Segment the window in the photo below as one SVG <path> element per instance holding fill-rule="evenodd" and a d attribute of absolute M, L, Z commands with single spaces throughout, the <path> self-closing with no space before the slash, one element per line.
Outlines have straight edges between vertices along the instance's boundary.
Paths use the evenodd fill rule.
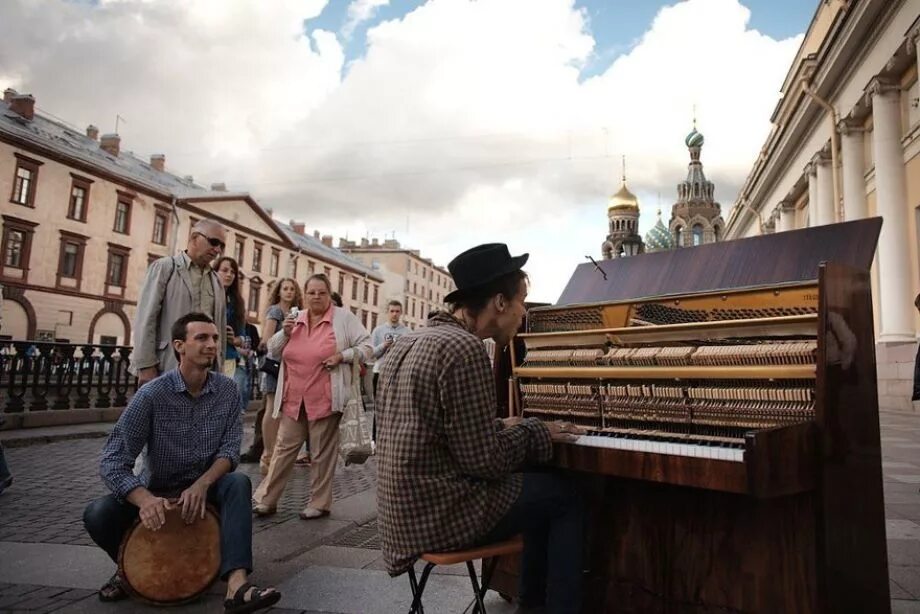
<path fill-rule="evenodd" d="M 4 265 L 9 267 L 18 268 L 24 268 L 24 264 L 26 259 L 24 254 L 27 237 L 26 233 L 21 230 L 13 229 L 7 232 L 6 246 L 4 253 Z"/>
<path fill-rule="evenodd" d="M 128 234 L 130 221 L 130 213 L 131 205 L 130 201 L 121 198 L 117 201 L 114 226 L 113 231 L 124 234 Z"/>
<path fill-rule="evenodd" d="M 353 300 L 357 300 L 358 294 L 358 281 L 357 277 L 356 277 L 352 279 L 351 299 L 352 298 Z"/>
<path fill-rule="evenodd" d="M 108 251 L 108 259 L 106 276 L 107 294 L 122 294 L 126 284 L 130 248 L 115 244 L 109 242 Z"/>
<path fill-rule="evenodd" d="M 344 292 L 345 274 L 342 272 L 340 272 L 338 280 L 338 292 L 340 296 L 344 296 Z"/>
<path fill-rule="evenodd" d="M 366 280 L 364 283 L 363 292 L 363 303 L 368 303 L 369 293 L 369 284 Z"/>
<path fill-rule="evenodd" d="M 412 317 L 416 317 L 416 302 L 414 298 L 411 301 L 411 315 Z"/>
<path fill-rule="evenodd" d="M 269 275 L 273 277 L 277 277 L 278 275 L 280 256 L 280 251 L 273 248 L 271 253 L 270 260 Z"/>
<path fill-rule="evenodd" d="M 117 337 L 105 335 L 100 335 L 100 342 L 99 340 L 100 345 L 110 345 L 112 346 L 117 345 Z"/>
<path fill-rule="evenodd" d="M 86 242 L 89 237 L 61 230 L 60 251 L 57 278 L 57 286 L 79 290 L 82 279 L 82 269 Z"/>
<path fill-rule="evenodd" d="M 38 173 L 39 168 L 43 163 L 33 159 L 14 153 L 17 163 L 13 181 L 13 188 L 10 200 L 14 203 L 30 207 L 34 207 L 35 196 L 36 192 Z"/>
<path fill-rule="evenodd" d="M 157 260 L 163 256 L 161 256 L 156 254 L 148 253 L 147 260 L 147 267 L 149 268 L 150 265 Z"/>
<path fill-rule="evenodd" d="M 36 223 L 6 215 L 2 215 L 3 225 L 2 245 L 0 245 L 0 253 L 2 253 L 2 261 L 0 261 L 0 275 L 27 282 L 32 239 Z"/>
<path fill-rule="evenodd" d="M 308 276 L 310 276 L 314 275 L 315 271 L 315 262 L 308 260 Z"/>
<path fill-rule="evenodd" d="M 250 284 L 247 306 L 248 311 L 259 313 L 260 311 L 260 305 L 261 283 L 258 283 L 253 279 Z"/>
<path fill-rule="evenodd" d="M 375 285 L 374 284 L 373 300 L 373 304 L 374 306 L 378 306 L 379 294 L 379 286 Z"/>
<path fill-rule="evenodd" d="M 694 246 L 703 245 L 703 227 L 699 224 L 695 224 L 692 228 L 692 238 Z"/>
<path fill-rule="evenodd" d="M 378 319 L 378 315 L 376 312 L 372 312 L 374 313 L 371 313 L 371 324 L 370 329 L 373 330 L 377 325 Z"/>
<path fill-rule="evenodd" d="M 358 311 L 357 307 L 353 306 L 351 306 L 350 309 L 353 314 L 357 316 Z"/>
<path fill-rule="evenodd" d="M 292 255 L 292 266 L 291 271 L 292 269 L 291 277 L 295 279 L 297 279 L 298 264 L 298 259 L 297 257 Z"/>
<path fill-rule="evenodd" d="M 681 226 L 677 226 L 675 229 L 675 247 L 683 247 L 683 230 Z"/>
<path fill-rule="evenodd" d="M 362 310 L 361 313 L 361 321 L 363 325 L 367 326 L 369 323 L 369 312 L 366 310 Z"/>
<path fill-rule="evenodd" d="M 237 237 L 235 240 L 235 247 L 234 258 L 240 268 L 243 268 L 243 260 L 244 254 L 245 238 L 241 237 Z"/>
<path fill-rule="evenodd" d="M 168 215 L 162 211 L 157 211 L 155 212 L 152 242 L 161 245 L 166 245 L 166 239 L 168 220 Z"/>
<path fill-rule="evenodd" d="M 405 282 L 405 292 L 407 292 L 408 294 L 409 288 L 409 283 L 410 283 L 408 279 L 406 279 Z"/>
<path fill-rule="evenodd" d="M 252 271 L 261 272 L 262 256 L 263 244 L 259 243 L 254 244 Z"/>
<path fill-rule="evenodd" d="M 324 267 L 324 274 L 327 278 L 331 280 L 331 268 L 329 267 Z"/>
<path fill-rule="evenodd" d="M 412 292 L 413 294 L 417 294 L 417 283 L 415 282 L 413 282 L 412 287 Z"/>
<path fill-rule="evenodd" d="M 72 182 L 67 218 L 82 222 L 86 222 L 90 185 L 93 181 L 71 173 L 72 178 Z"/>

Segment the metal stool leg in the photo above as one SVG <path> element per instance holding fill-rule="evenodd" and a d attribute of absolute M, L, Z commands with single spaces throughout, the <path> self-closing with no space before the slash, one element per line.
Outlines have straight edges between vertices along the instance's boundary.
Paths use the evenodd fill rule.
<path fill-rule="evenodd" d="M 467 567 L 473 589 L 474 590 L 476 606 L 473 611 L 473 614 L 486 614 L 486 612 L 483 601 L 483 595 L 484 591 L 481 592 L 474 565 L 472 561 L 467 561 Z"/>
<path fill-rule="evenodd" d="M 413 599 L 409 614 L 424 614 L 424 609 L 422 603 L 422 595 L 430 573 L 435 565 L 429 562 L 423 570 L 420 583 L 416 581 L 414 567 L 410 567 L 408 571 L 411 590 L 412 588 Z"/>

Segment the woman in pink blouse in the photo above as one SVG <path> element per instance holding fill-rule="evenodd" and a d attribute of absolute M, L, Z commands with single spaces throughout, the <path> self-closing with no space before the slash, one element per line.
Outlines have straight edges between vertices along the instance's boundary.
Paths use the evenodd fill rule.
<path fill-rule="evenodd" d="M 342 410 L 352 394 L 352 362 L 368 360 L 373 351 L 368 333 L 357 317 L 348 310 L 333 306 L 331 299 L 331 285 L 326 275 L 318 274 L 307 279 L 305 290 L 307 308 L 295 317 L 287 316 L 281 329 L 269 341 L 269 353 L 282 356 L 273 410 L 274 415 L 281 415 L 277 441 L 268 473 L 254 494 L 255 506 L 253 510 L 259 516 L 274 514 L 302 443 L 308 438 L 312 457 L 310 502 L 300 515 L 305 520 L 328 516 L 332 501 L 332 484 L 337 458 L 339 438 L 338 425 Z"/>

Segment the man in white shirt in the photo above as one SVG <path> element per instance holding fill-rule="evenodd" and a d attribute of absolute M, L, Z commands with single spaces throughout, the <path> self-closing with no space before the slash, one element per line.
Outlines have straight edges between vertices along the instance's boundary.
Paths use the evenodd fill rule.
<path fill-rule="evenodd" d="M 396 299 L 388 302 L 387 321 L 374 328 L 371 337 L 373 348 L 373 391 L 375 400 L 376 396 L 380 367 L 383 358 L 396 339 L 400 336 L 412 332 L 409 328 L 400 322 L 403 311 L 402 303 Z M 373 426 L 373 436 L 376 440 L 376 419 Z"/>

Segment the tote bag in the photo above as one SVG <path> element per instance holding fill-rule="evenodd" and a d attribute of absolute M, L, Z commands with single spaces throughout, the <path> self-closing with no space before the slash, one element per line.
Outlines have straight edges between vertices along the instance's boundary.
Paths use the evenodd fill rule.
<path fill-rule="evenodd" d="M 339 430 L 340 438 L 339 451 L 346 465 L 353 464 L 362 464 L 374 453 L 372 440 L 369 425 L 364 409 L 360 386 L 360 363 L 356 360 L 352 364 L 352 392 L 351 397 L 345 404 L 339 424 Z"/>

